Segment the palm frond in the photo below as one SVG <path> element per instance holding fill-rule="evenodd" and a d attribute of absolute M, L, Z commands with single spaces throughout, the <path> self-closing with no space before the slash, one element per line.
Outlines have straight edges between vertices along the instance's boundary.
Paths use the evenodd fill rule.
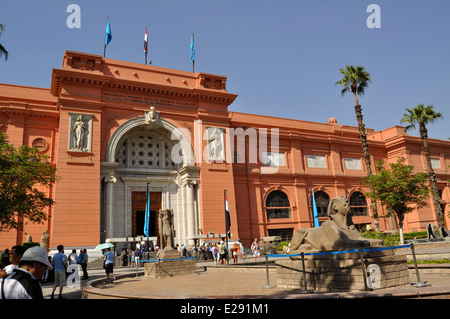
<path fill-rule="evenodd" d="M 341 92 L 342 95 L 349 91 L 352 86 L 356 89 L 356 93 L 359 95 L 363 95 L 369 83 L 373 82 L 370 77 L 370 74 L 366 71 L 364 66 L 358 66 L 346 65 L 346 68 L 339 69 L 339 71 L 343 77 L 340 81 L 338 81 L 335 85 L 341 84 L 344 88 Z"/>
<path fill-rule="evenodd" d="M 2 44 L 0 44 L 0 56 L 1 58 L 4 54 L 5 60 L 5 62 L 8 58 L 8 51 L 4 48 Z"/>

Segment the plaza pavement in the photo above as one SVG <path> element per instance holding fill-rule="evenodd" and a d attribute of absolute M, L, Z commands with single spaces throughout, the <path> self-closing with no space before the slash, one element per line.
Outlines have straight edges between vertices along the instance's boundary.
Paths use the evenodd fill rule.
<path fill-rule="evenodd" d="M 385 298 L 417 298 L 450 299 L 450 264 L 436 266 L 435 269 L 448 269 L 443 272 L 425 273 L 421 267 L 425 266 L 419 266 L 420 282 L 426 282 L 428 286 L 419 288 L 411 286 L 406 286 L 372 291 L 329 293 L 310 293 L 306 294 L 300 290 L 293 290 L 276 287 L 276 273 L 274 267 L 269 267 L 269 286 L 267 282 L 266 270 L 264 258 L 255 263 L 252 256 L 247 256 L 244 261 L 240 259 L 238 264 L 234 265 L 231 259 L 229 265 L 217 265 L 212 261 L 198 261 L 197 266 L 198 272 L 194 274 L 167 278 L 150 278 L 142 276 L 143 268 L 138 267 L 138 277 L 135 267 L 124 267 L 118 266 L 113 269 L 116 279 L 113 283 L 105 283 L 105 273 L 102 268 L 88 269 L 90 280 L 81 281 L 81 288 L 74 288 L 64 287 L 63 294 L 64 299 L 82 299 L 82 289 L 89 290 L 91 298 L 99 299 L 118 298 L 141 299 L 145 298 L 156 299 L 218 298 L 249 299 L 332 299 Z M 416 254 L 421 260 L 433 257 L 450 258 L 450 245 L 422 248 L 416 246 Z M 43 284 L 44 298 L 49 300 L 53 284 Z M 417 278 L 414 269 L 410 271 L 411 283 L 417 283 Z"/>

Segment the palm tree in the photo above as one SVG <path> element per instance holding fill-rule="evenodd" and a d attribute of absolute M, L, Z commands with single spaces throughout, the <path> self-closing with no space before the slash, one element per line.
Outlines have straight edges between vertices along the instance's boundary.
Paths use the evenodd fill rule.
<path fill-rule="evenodd" d="M 437 118 L 443 118 L 442 114 L 433 110 L 433 105 L 429 105 L 426 107 L 421 103 L 412 109 L 406 108 L 407 113 L 404 114 L 401 123 L 406 123 L 410 124 L 405 127 L 405 132 L 411 129 L 415 129 L 415 125 L 419 123 L 419 132 L 423 143 L 423 147 L 426 160 L 434 208 L 439 228 L 444 227 L 444 214 L 443 214 L 440 202 L 440 196 L 438 190 L 435 173 L 432 167 L 430 156 L 428 141 L 427 128 L 426 129 L 427 124 L 433 123 Z"/>
<path fill-rule="evenodd" d="M 1 43 L 0 46 L 0 58 L 3 54 L 5 58 L 5 62 L 7 60 L 8 56 L 8 52 Z M 4 25 L 0 24 L 0 36 L 1 34 L 4 30 Z"/>
<path fill-rule="evenodd" d="M 368 72 L 366 71 L 364 66 L 351 66 L 347 65 L 345 69 L 344 68 L 338 69 L 343 77 L 340 81 L 336 82 L 335 85 L 339 84 L 343 86 L 341 93 L 343 97 L 348 92 L 352 92 L 356 103 L 355 108 L 356 115 L 363 152 L 363 158 L 364 158 L 368 176 L 372 176 L 371 161 L 368 146 L 365 128 L 363 121 L 362 110 L 358 100 L 358 95 L 363 95 L 365 90 L 372 81 Z M 372 201 L 372 209 L 375 226 L 377 231 L 379 231 L 379 225 L 376 200 Z"/>

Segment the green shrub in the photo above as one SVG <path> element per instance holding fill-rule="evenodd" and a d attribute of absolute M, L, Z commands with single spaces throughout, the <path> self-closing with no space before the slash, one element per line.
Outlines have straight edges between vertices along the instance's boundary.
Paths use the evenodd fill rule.
<path fill-rule="evenodd" d="M 36 242 L 23 242 L 22 245 L 25 249 L 26 251 L 29 248 L 36 246 L 40 246 L 40 243 Z"/>
<path fill-rule="evenodd" d="M 383 241 L 383 245 L 386 246 L 395 246 L 399 244 L 399 237 L 394 235 L 377 232 L 370 231 L 368 232 L 362 232 L 361 235 L 362 237 L 372 239 L 380 239 Z"/>

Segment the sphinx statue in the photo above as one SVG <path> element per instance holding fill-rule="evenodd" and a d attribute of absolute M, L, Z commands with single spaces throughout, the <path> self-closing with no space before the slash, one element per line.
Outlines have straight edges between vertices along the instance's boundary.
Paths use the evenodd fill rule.
<path fill-rule="evenodd" d="M 363 247 L 377 246 L 382 244 L 382 240 L 376 240 L 363 238 L 353 223 L 350 212 L 350 207 L 347 198 L 343 196 L 331 198 L 328 207 L 328 214 L 330 219 L 324 222 L 321 226 L 316 228 L 300 229 L 296 231 L 290 244 L 284 247 L 285 253 L 296 253 L 314 250 L 318 251 L 329 250 L 334 250 L 353 249 Z"/>

